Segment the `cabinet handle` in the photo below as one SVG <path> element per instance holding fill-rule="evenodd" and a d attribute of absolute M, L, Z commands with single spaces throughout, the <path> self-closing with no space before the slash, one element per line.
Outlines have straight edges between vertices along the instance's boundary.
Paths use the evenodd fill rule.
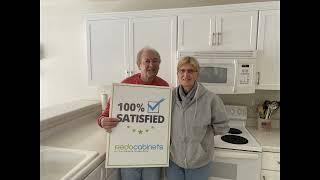
<path fill-rule="evenodd" d="M 260 72 L 257 72 L 257 85 L 259 85 L 260 81 Z"/>
<path fill-rule="evenodd" d="M 280 161 L 278 161 L 277 162 L 280 166 Z"/>
<path fill-rule="evenodd" d="M 234 79 L 233 88 L 233 92 L 237 91 L 236 90 L 235 88 L 236 86 L 237 78 L 236 80 L 237 74 L 238 64 L 236 60 L 234 60 L 233 64 L 234 62 L 234 69 L 235 67 L 234 72 Z"/>
<path fill-rule="evenodd" d="M 184 20 L 182 20 L 182 25 L 181 38 L 181 46 L 185 45 L 184 44 L 184 28 L 185 30 L 184 24 Z"/>
<path fill-rule="evenodd" d="M 217 33 L 218 37 L 218 41 L 217 44 L 220 45 L 221 45 L 222 33 L 220 32 Z"/>
<path fill-rule="evenodd" d="M 212 36 L 212 41 L 213 45 L 216 45 L 215 34 L 213 31 Z"/>
<path fill-rule="evenodd" d="M 209 35 L 209 46 L 216 45 L 215 37 L 215 33 L 212 33 L 212 35 Z"/>
<path fill-rule="evenodd" d="M 266 180 L 265 176 L 263 176 L 263 180 Z"/>

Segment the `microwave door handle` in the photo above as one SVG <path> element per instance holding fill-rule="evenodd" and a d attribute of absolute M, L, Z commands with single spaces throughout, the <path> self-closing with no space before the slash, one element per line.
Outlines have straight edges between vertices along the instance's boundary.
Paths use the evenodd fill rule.
<path fill-rule="evenodd" d="M 238 65 L 236 60 L 234 60 L 233 64 L 234 62 L 234 69 L 235 67 L 234 72 L 234 76 L 233 80 L 234 78 L 233 87 L 233 93 L 234 93 L 236 89 L 235 90 L 236 84 L 237 72 L 238 66 L 237 68 Z"/>

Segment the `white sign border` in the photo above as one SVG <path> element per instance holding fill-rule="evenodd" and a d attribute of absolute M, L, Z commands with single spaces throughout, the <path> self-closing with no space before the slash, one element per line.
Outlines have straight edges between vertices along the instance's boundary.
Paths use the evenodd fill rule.
<path fill-rule="evenodd" d="M 162 164 L 149 164 L 129 165 L 116 165 L 112 164 L 112 166 L 109 161 L 109 153 L 110 143 L 109 145 L 110 139 L 110 133 L 107 133 L 106 131 L 107 136 L 106 151 L 106 158 L 105 167 L 108 168 L 115 168 L 142 167 L 168 167 L 169 165 L 170 142 L 171 124 L 171 119 L 172 93 L 172 87 L 162 86 L 157 86 L 145 85 L 135 84 L 117 83 L 113 83 L 112 86 L 112 95 L 110 99 L 110 106 L 109 113 L 109 117 L 113 117 L 112 114 L 113 101 L 114 89 L 115 86 L 125 86 L 138 87 L 149 88 L 153 88 L 170 89 L 169 98 L 169 108 L 168 127 L 168 131 L 167 150 L 167 154 L 166 152 L 167 159 L 166 163 Z"/>

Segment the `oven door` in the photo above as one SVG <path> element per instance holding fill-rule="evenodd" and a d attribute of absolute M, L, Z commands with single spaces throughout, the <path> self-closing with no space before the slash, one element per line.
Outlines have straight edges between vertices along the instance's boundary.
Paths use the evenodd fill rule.
<path fill-rule="evenodd" d="M 215 150 L 215 157 L 213 161 L 213 164 L 210 176 L 209 175 L 209 180 L 259 180 L 261 171 L 261 153 L 257 152 L 241 151 L 235 150 L 215 149 Z"/>
<path fill-rule="evenodd" d="M 212 60 L 203 60 L 199 60 L 200 69 L 198 81 L 200 82 L 206 87 L 217 94 L 231 94 L 235 92 L 236 80 L 237 61 L 235 60 L 230 59 Z"/>

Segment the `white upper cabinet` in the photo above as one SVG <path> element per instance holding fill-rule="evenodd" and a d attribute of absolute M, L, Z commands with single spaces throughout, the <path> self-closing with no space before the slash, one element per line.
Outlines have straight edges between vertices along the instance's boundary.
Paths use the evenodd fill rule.
<path fill-rule="evenodd" d="M 259 25 L 258 40 L 257 53 L 257 70 L 256 68 L 257 76 L 257 80 L 256 89 L 276 90 L 280 90 L 280 10 L 266 10 L 260 11 L 259 20 L 260 18 Z"/>
<path fill-rule="evenodd" d="M 215 34 L 217 38 L 217 45 L 213 47 L 218 50 L 256 50 L 256 43 L 258 15 L 258 11 L 251 12 L 241 12 L 229 13 L 219 14 L 216 19 L 217 19 L 216 32 Z"/>
<path fill-rule="evenodd" d="M 132 65 L 133 73 L 139 72 L 138 67 L 136 64 L 136 57 L 139 50 L 146 46 L 150 46 L 158 51 L 161 57 L 161 62 L 159 71 L 158 76 L 165 80 L 172 85 L 175 83 L 175 78 L 171 77 L 174 65 L 173 64 L 175 59 L 176 45 L 177 23 L 177 16 L 162 17 L 156 17 L 136 18 L 130 19 L 130 51 L 132 59 L 133 64 Z"/>
<path fill-rule="evenodd" d="M 249 11 L 247 12 L 232 12 L 217 14 L 184 15 L 178 17 L 178 50 L 202 50 L 204 51 L 209 50 L 255 50 L 256 48 L 257 25 L 258 19 L 258 11 Z"/>
<path fill-rule="evenodd" d="M 88 53 L 89 75 L 89 85 L 110 85 L 114 82 L 120 82 L 125 78 L 135 73 L 139 72 L 136 62 L 136 57 L 139 50 L 146 46 L 150 46 L 159 52 L 162 60 L 160 65 L 159 76 L 164 79 L 169 83 L 173 84 L 174 80 L 171 76 L 173 67 L 171 64 L 175 58 L 176 46 L 177 22 L 177 16 L 160 17 L 155 16 L 151 17 L 133 17 L 125 19 L 110 19 L 88 20 Z"/>
<path fill-rule="evenodd" d="M 87 44 L 88 66 L 88 77 L 89 85 L 98 86 L 106 86 L 110 85 L 114 82 L 120 82 L 125 78 L 135 73 L 139 72 L 136 62 L 137 51 L 146 46 L 150 46 L 156 49 L 160 53 L 161 59 L 160 69 L 158 75 L 167 81 L 170 85 L 175 86 L 177 82 L 176 78 L 177 50 L 182 51 L 251 51 L 258 50 L 257 57 L 257 65 L 256 69 L 258 73 L 256 89 L 279 89 L 280 80 L 280 74 L 279 39 L 280 35 L 279 28 L 279 10 L 274 10 L 279 8 L 279 2 L 258 2 L 256 3 L 248 3 L 235 4 L 207 7 L 198 7 L 171 9 L 137 11 L 125 12 L 117 12 L 105 14 L 92 14 L 87 17 Z"/>
<path fill-rule="evenodd" d="M 179 16 L 178 19 L 178 49 L 181 50 L 190 50 L 207 49 L 211 49 L 212 47 L 212 43 L 211 36 L 214 31 L 215 23 L 215 19 L 209 15 L 185 15 L 183 16 Z"/>
<path fill-rule="evenodd" d="M 89 85 L 109 85 L 113 82 L 119 82 L 126 76 L 125 71 L 129 69 L 128 56 L 128 41 L 129 37 L 128 24 L 128 19 L 105 19 L 101 20 L 93 20 L 88 22 L 87 31 L 88 47 Z"/>

